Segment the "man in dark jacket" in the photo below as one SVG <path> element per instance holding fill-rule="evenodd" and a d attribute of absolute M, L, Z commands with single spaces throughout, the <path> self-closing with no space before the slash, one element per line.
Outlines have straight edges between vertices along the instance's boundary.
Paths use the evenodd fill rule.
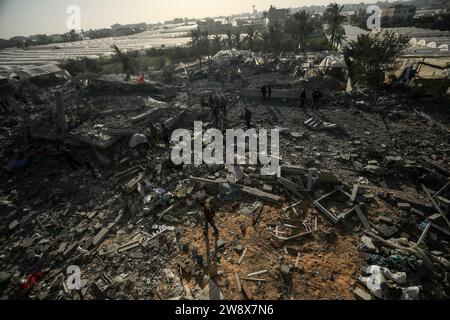
<path fill-rule="evenodd" d="M 262 101 L 266 100 L 267 92 L 267 86 L 265 85 L 263 85 L 261 89 Z"/>
<path fill-rule="evenodd" d="M 323 96 L 322 92 L 318 89 L 317 89 L 313 92 L 312 96 L 313 100 L 312 110 L 313 112 L 315 108 L 318 112 L 319 110 L 319 101 Z"/>
<path fill-rule="evenodd" d="M 303 89 L 300 96 L 300 106 L 302 110 L 306 111 L 305 105 L 306 97 L 307 97 L 306 90 L 304 87 Z"/>
<path fill-rule="evenodd" d="M 205 202 L 203 206 L 203 209 L 205 221 L 204 229 L 206 234 L 208 231 L 208 227 L 210 226 L 212 227 L 214 231 L 214 235 L 218 237 L 219 235 L 219 231 L 215 224 L 214 219 L 215 219 L 216 211 L 215 207 L 214 198 L 213 197 L 209 197 Z"/>
<path fill-rule="evenodd" d="M 251 111 L 247 108 L 245 109 L 245 113 L 244 115 L 245 121 L 247 128 L 248 129 L 252 128 L 251 127 L 252 114 Z"/>

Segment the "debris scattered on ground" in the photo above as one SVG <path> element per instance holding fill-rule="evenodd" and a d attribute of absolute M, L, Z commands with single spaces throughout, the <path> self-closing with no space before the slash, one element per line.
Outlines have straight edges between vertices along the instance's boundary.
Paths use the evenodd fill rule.
<path fill-rule="evenodd" d="M 133 78 L 125 82 L 123 75 L 97 76 L 90 75 L 38 89 L 31 82 L 24 87 L 27 104 L 10 100 L 10 111 L 1 116 L 0 159 L 3 168 L 0 181 L 0 206 L 2 214 L 0 287 L 3 297 L 43 299 L 251 299 L 448 299 L 449 292 L 448 274 L 449 270 L 450 142 L 448 138 L 448 111 L 438 98 L 416 98 L 409 92 L 359 88 L 350 93 L 340 91 L 340 81 L 331 77 L 298 78 L 293 72 L 300 64 L 283 62 L 246 52 L 220 52 L 208 67 L 195 64 L 176 72 L 171 86 L 155 83 L 138 84 Z M 202 120 L 207 128 L 216 126 L 201 102 L 213 92 L 221 93 L 229 104 L 225 127 L 245 129 L 242 113 L 249 107 L 256 128 L 281 128 L 281 172 L 279 176 L 260 176 L 258 166 L 246 165 L 231 168 L 223 165 L 176 166 L 170 160 L 171 150 L 167 132 L 180 128 L 192 129 L 194 120 Z M 218 201 L 215 223 L 220 236 L 205 232 L 202 203 L 212 196 Z M 311 106 L 310 90 L 319 87 L 325 92 L 318 111 L 300 110 L 297 92 L 304 87 L 308 89 L 307 110 Z M 81 267 L 81 290 L 69 290 L 66 285 L 67 267 Z M 274 99 L 261 101 L 259 88 L 272 82 Z M 218 74 L 233 80 L 221 82 Z"/>

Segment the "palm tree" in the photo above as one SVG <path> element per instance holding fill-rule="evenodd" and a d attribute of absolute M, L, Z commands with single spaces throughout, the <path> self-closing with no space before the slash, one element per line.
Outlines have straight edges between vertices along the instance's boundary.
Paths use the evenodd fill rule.
<path fill-rule="evenodd" d="M 202 31 L 200 37 L 200 41 L 201 47 L 205 49 L 207 54 L 208 60 L 208 65 L 210 70 L 211 62 L 210 49 L 210 45 L 209 34 L 207 30 L 203 30 L 205 31 Z"/>
<path fill-rule="evenodd" d="M 253 51 L 254 49 L 254 44 L 255 40 L 258 35 L 258 32 L 254 26 L 249 26 L 247 29 L 247 34 L 245 38 L 245 40 L 249 49 L 249 50 Z"/>
<path fill-rule="evenodd" d="M 378 85 L 384 82 L 385 72 L 392 70 L 395 61 L 401 54 L 407 43 L 406 39 L 391 32 L 380 32 L 373 34 L 365 34 L 359 35 L 357 39 L 350 42 L 344 52 L 344 56 L 351 77 L 365 83 Z"/>
<path fill-rule="evenodd" d="M 217 33 L 216 36 L 215 34 L 213 38 L 213 42 L 215 50 L 216 51 L 220 51 L 221 49 L 222 43 L 222 39 Z"/>
<path fill-rule="evenodd" d="M 311 33 L 314 29 L 313 25 L 311 22 L 310 15 L 306 10 L 302 10 L 294 14 L 292 20 L 288 20 L 287 27 L 288 31 L 298 42 L 298 47 L 302 50 L 304 55 L 306 56 L 307 42 L 306 40 Z"/>
<path fill-rule="evenodd" d="M 265 31 L 266 32 L 261 33 L 261 39 L 263 43 L 263 50 L 264 52 L 268 52 L 270 50 L 271 46 L 271 42 L 270 35 L 269 33 Z"/>
<path fill-rule="evenodd" d="M 200 47 L 202 34 L 200 28 L 196 28 L 198 29 L 191 30 L 191 40 L 193 49 L 194 49 L 200 64 L 200 68 L 202 66 L 202 62 L 201 58 Z"/>
<path fill-rule="evenodd" d="M 126 80 L 129 80 L 130 76 L 130 74 L 134 74 L 133 66 L 133 62 L 129 55 L 126 55 L 122 53 L 122 52 L 116 44 L 113 44 L 111 47 L 119 58 L 121 62 L 123 71 L 126 75 Z"/>
<path fill-rule="evenodd" d="M 78 41 L 79 39 L 79 37 L 77 33 L 74 29 L 70 30 L 69 35 L 69 36 L 72 42 Z"/>
<path fill-rule="evenodd" d="M 263 11 L 262 16 L 263 14 L 264 20 L 264 27 L 266 27 L 266 24 L 268 16 L 268 12 L 267 11 Z"/>
<path fill-rule="evenodd" d="M 269 30 L 269 35 L 271 50 L 278 53 L 280 48 L 280 40 L 281 36 L 280 32 L 279 27 L 278 25 L 270 25 Z"/>
<path fill-rule="evenodd" d="M 232 33 L 231 29 L 230 29 L 226 31 L 227 39 L 228 49 L 231 50 L 232 50 L 233 46 L 233 40 Z"/>
<path fill-rule="evenodd" d="M 329 37 L 331 42 L 331 50 L 333 50 L 340 44 L 345 35 L 345 30 L 342 25 L 345 18 L 342 14 L 343 9 L 345 5 L 339 6 L 336 2 L 328 5 L 324 13 L 324 19 L 327 25 L 325 32 Z"/>

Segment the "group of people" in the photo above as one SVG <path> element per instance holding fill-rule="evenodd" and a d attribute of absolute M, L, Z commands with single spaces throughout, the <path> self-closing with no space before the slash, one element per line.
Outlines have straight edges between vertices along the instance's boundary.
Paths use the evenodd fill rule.
<path fill-rule="evenodd" d="M 262 100 L 271 100 L 272 94 L 272 87 L 271 83 L 267 83 L 269 84 L 264 84 L 261 88 L 261 92 Z"/>
<path fill-rule="evenodd" d="M 313 110 L 319 111 L 319 102 L 322 97 L 323 97 L 323 94 L 318 88 L 314 90 L 311 96 L 312 96 L 312 102 L 311 111 L 315 111 Z M 305 103 L 307 98 L 307 93 L 305 88 L 303 88 L 303 89 L 300 96 L 300 108 L 305 111 L 307 111 Z"/>
<path fill-rule="evenodd" d="M 211 197 L 202 203 L 204 216 L 204 231 L 207 232 L 210 226 L 213 230 L 215 236 L 218 237 L 219 231 L 215 223 L 216 207 L 214 199 Z M 223 95 L 222 96 L 211 94 L 209 97 L 207 102 L 202 102 L 210 107 L 215 121 L 218 122 L 219 112 L 226 118 L 226 100 Z M 319 102 L 323 95 L 324 94 L 317 88 L 311 93 L 312 101 L 311 111 L 319 110 Z M 250 129 L 252 125 L 252 112 L 246 107 L 243 116 L 247 129 Z M 261 90 L 263 100 L 271 99 L 272 88 L 270 84 L 263 86 Z M 301 109 L 306 111 L 306 107 L 305 103 L 307 98 L 307 92 L 305 88 L 301 91 L 300 99 Z"/>
<path fill-rule="evenodd" d="M 202 99 L 202 106 L 206 106 L 210 109 L 211 113 L 211 117 L 212 121 L 216 127 L 222 127 L 222 131 L 226 128 L 227 118 L 227 112 L 228 102 L 226 98 L 223 94 L 211 93 L 206 100 Z"/>

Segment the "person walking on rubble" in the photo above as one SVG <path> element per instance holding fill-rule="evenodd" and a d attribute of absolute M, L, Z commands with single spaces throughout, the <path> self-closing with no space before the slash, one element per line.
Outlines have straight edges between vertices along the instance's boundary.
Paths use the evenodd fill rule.
<path fill-rule="evenodd" d="M 214 231 L 214 234 L 217 238 L 219 235 L 219 231 L 215 224 L 215 219 L 216 211 L 214 197 L 209 197 L 205 202 L 203 205 L 203 211 L 205 220 L 204 229 L 206 235 L 208 232 L 208 227 L 211 226 Z"/>
<path fill-rule="evenodd" d="M 272 94 L 272 86 L 270 82 L 267 86 L 268 100 L 271 100 Z"/>
<path fill-rule="evenodd" d="M 318 112 L 319 110 L 319 101 L 323 96 L 322 92 L 318 89 L 317 89 L 313 92 L 312 96 L 313 100 L 312 110 L 313 112 L 315 108 Z"/>
<path fill-rule="evenodd" d="M 266 100 L 267 92 L 267 86 L 265 84 L 261 87 L 261 91 L 262 101 L 265 101 Z"/>
<path fill-rule="evenodd" d="M 306 111 L 305 104 L 306 99 L 307 95 L 306 90 L 304 87 L 303 89 L 300 96 L 300 108 L 305 111 Z"/>
<path fill-rule="evenodd" d="M 81 163 L 79 162 L 74 158 L 72 153 L 67 146 L 66 147 L 65 145 L 60 148 L 58 146 L 58 153 L 72 169 L 74 171 L 75 171 L 82 168 L 83 167 Z"/>
<path fill-rule="evenodd" d="M 245 121 L 247 128 L 248 129 L 252 128 L 251 127 L 252 115 L 251 111 L 247 108 L 246 107 L 244 115 Z"/>
<path fill-rule="evenodd" d="M 25 98 L 25 94 L 23 88 L 23 81 L 21 80 L 14 82 L 13 96 L 19 103 L 23 105 L 27 105 L 27 101 Z"/>

